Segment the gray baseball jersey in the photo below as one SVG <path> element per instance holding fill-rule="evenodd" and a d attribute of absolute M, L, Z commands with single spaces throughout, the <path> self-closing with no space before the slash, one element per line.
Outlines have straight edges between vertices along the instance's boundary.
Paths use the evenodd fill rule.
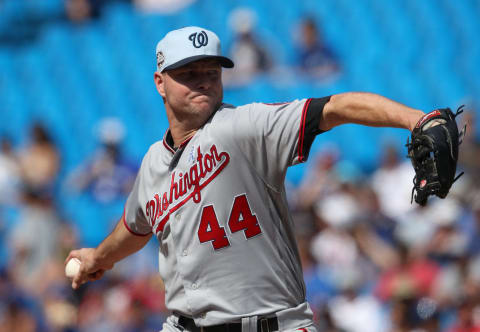
<path fill-rule="evenodd" d="M 193 136 L 174 151 L 168 130 L 163 140 L 152 145 L 143 160 L 133 189 L 125 204 L 124 219 L 126 227 L 135 235 L 146 235 L 153 232 L 159 242 L 159 272 L 165 283 L 167 309 L 193 318 L 198 326 L 206 326 L 235 321 L 245 316 L 266 315 L 288 309 L 296 310 L 296 318 L 311 323 L 312 313 L 305 301 L 305 287 L 291 219 L 287 205 L 284 183 L 287 167 L 305 161 L 314 136 L 319 133 L 318 126 L 322 110 L 329 97 L 318 99 L 297 100 L 290 103 L 276 104 L 255 103 L 237 107 L 224 103 Z"/>

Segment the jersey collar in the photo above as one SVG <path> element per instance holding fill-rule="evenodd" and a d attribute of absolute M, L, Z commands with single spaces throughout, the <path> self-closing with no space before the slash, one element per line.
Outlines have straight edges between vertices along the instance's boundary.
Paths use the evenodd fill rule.
<path fill-rule="evenodd" d="M 182 142 L 179 147 L 175 148 L 174 145 L 173 138 L 171 135 L 170 129 L 167 129 L 167 130 L 163 138 L 163 144 L 165 148 L 173 154 L 179 149 L 181 149 L 187 145 L 189 141 L 193 138 L 194 135 L 191 137 Z"/>
<path fill-rule="evenodd" d="M 174 148 L 173 136 L 172 138 L 171 133 L 169 127 L 163 137 L 163 144 L 165 148 L 173 154 L 180 148 L 183 148 L 192 139 L 194 135 L 191 137 L 182 142 L 178 148 Z M 212 114 L 206 122 L 206 123 L 209 122 L 218 111 L 226 106 L 232 106 L 224 103 L 222 103 L 218 109 L 212 113 Z"/>

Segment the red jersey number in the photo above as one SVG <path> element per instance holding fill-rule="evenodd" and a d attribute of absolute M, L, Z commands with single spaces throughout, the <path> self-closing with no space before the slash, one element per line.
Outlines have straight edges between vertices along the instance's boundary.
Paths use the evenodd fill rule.
<path fill-rule="evenodd" d="M 228 224 L 232 233 L 234 233 L 243 230 L 245 235 L 247 239 L 257 235 L 261 233 L 261 230 L 258 224 L 258 221 L 255 215 L 253 215 L 248 202 L 246 195 L 242 195 L 236 197 L 231 211 Z"/>
<path fill-rule="evenodd" d="M 243 195 L 235 197 L 228 221 L 228 226 L 232 234 L 243 230 L 247 239 L 255 236 L 261 233 L 261 229 L 258 223 L 257 217 L 253 214 L 248 203 L 247 197 L 244 193 Z M 220 226 L 213 205 L 203 207 L 198 233 L 198 237 L 201 243 L 212 242 L 212 246 L 216 250 L 230 246 L 224 227 Z"/>
<path fill-rule="evenodd" d="M 212 241 L 212 244 L 215 250 L 221 249 L 230 245 L 228 238 L 226 237 L 226 233 L 223 227 L 220 226 L 212 204 L 203 208 L 200 224 L 198 232 L 198 237 L 201 243 Z"/>

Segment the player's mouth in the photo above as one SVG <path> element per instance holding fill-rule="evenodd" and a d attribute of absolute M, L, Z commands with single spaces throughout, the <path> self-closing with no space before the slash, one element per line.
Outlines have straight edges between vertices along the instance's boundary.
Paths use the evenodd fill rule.
<path fill-rule="evenodd" d="M 195 94 L 197 95 L 193 95 L 191 99 L 195 101 L 209 101 L 212 97 L 210 95 L 206 94 Z"/>

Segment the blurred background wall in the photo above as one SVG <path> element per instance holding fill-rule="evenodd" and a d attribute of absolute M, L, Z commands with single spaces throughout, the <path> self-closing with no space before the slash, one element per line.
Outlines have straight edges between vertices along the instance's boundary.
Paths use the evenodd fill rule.
<path fill-rule="evenodd" d="M 344 125 L 318 137 L 312 148 L 309 162 L 291 168 L 287 175 L 289 201 L 296 218 L 308 292 L 318 323 L 330 330 L 360 331 L 362 326 L 370 331 L 406 331 L 410 329 L 472 331 L 480 325 L 478 290 L 479 271 L 480 197 L 478 190 L 480 167 L 479 139 L 480 51 L 480 0 L 301 0 L 293 2 L 284 0 L 0 0 L 0 299 L 0 331 L 150 331 L 161 328 L 164 316 L 162 283 L 156 275 L 156 242 L 121 264 L 102 281 L 73 293 L 63 275 L 63 260 L 71 248 L 98 245 L 122 214 L 123 205 L 143 156 L 151 144 L 162 138 L 168 126 L 162 101 L 153 84 L 156 42 L 169 30 L 193 24 L 215 31 L 222 41 L 223 52 L 233 58 L 237 68 L 224 71 L 225 103 L 238 104 L 253 102 L 279 102 L 351 91 L 371 91 L 424 111 L 466 104 L 466 112 L 459 120 L 469 124 L 459 167 L 467 172 L 447 201 L 433 201 L 430 208 L 421 209 L 409 204 L 413 173 L 405 159 L 407 130 Z"/>

